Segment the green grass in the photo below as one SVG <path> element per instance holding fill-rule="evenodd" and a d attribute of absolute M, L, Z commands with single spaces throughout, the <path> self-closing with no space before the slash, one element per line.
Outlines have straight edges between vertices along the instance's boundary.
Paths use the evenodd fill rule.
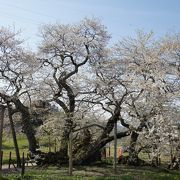
<path fill-rule="evenodd" d="M 11 137 L 4 137 L 3 140 L 3 164 L 8 164 L 10 151 L 12 154 L 12 160 L 15 161 L 16 157 L 15 152 L 13 140 Z M 25 154 L 29 153 L 28 152 L 28 143 L 26 138 L 24 137 L 26 136 L 20 135 L 18 137 L 18 145 L 21 157 L 24 151 Z"/>
<path fill-rule="evenodd" d="M 174 171 L 166 172 L 161 169 L 154 168 L 150 167 L 134 167 L 122 166 L 118 166 L 116 175 L 113 172 L 112 166 L 83 166 L 81 167 L 75 167 L 73 171 L 73 176 L 69 176 L 68 173 L 68 168 L 66 167 L 59 167 L 61 168 L 55 167 L 37 168 L 32 168 L 28 170 L 23 178 L 18 174 L 13 174 L 6 176 L 7 179 L 12 180 L 18 179 L 41 180 L 105 180 L 157 180 L 179 180 L 180 178 L 180 172 L 178 171 Z"/>
<path fill-rule="evenodd" d="M 10 151 L 12 153 L 12 157 L 11 155 L 13 161 L 15 162 L 16 158 L 15 150 L 14 148 L 14 144 L 13 140 L 11 136 L 9 137 L 4 136 L 3 139 L 3 164 L 8 164 Z M 23 134 L 17 136 L 18 145 L 20 153 L 21 158 L 24 151 L 25 155 L 25 157 L 28 152 L 28 142 L 26 136 Z M 48 143 L 45 140 L 40 143 L 44 145 L 42 146 L 41 146 L 40 150 L 44 152 L 48 152 L 49 150 L 50 149 L 46 146 L 44 146 Z M 51 148 L 52 152 L 54 149 L 55 148 Z"/>
<path fill-rule="evenodd" d="M 28 143 L 26 137 L 23 135 L 19 135 L 17 139 L 18 139 L 18 145 L 20 149 L 27 148 L 28 147 Z M 14 148 L 14 145 L 12 137 L 4 137 L 3 140 L 3 147 L 6 148 Z"/>

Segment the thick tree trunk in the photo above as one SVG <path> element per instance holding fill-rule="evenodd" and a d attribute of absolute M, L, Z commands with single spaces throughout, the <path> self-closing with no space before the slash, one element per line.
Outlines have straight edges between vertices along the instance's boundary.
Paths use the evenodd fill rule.
<path fill-rule="evenodd" d="M 60 150 L 61 154 L 63 154 L 65 155 L 63 156 L 68 158 L 68 146 L 69 136 L 73 125 L 72 116 L 70 117 L 68 117 L 65 122 L 63 133 L 61 140 L 59 152 Z"/>
<path fill-rule="evenodd" d="M 22 112 L 22 127 L 23 131 L 26 135 L 28 140 L 29 146 L 29 151 L 33 153 L 35 153 L 37 148 L 37 144 L 35 136 L 35 132 L 30 121 L 30 117 L 31 118 L 29 113 L 25 112 Z"/>
<path fill-rule="evenodd" d="M 114 113 L 109 119 L 107 123 L 99 137 L 94 141 L 91 136 L 90 131 L 86 129 L 81 130 L 79 139 L 73 140 L 72 144 L 73 148 L 73 164 L 87 164 L 97 161 L 95 160 L 100 160 L 101 156 L 100 150 L 108 143 L 114 140 L 114 136 L 109 136 L 112 131 L 114 127 L 114 123 L 118 121 L 120 113 L 120 109 L 119 107 L 115 109 Z M 62 146 L 59 152 L 55 153 L 47 154 L 44 156 L 42 160 L 40 160 L 39 164 L 59 164 L 68 163 L 67 148 L 67 143 L 64 143 L 64 147 L 62 143 Z M 127 136 L 131 133 L 128 131 L 124 132 L 122 132 L 117 134 L 117 138 L 119 139 L 123 137 Z M 69 135 L 69 128 L 67 128 L 67 132 L 65 131 L 68 135 L 67 139 L 63 139 L 67 142 Z"/>
<path fill-rule="evenodd" d="M 133 131 L 132 130 L 131 137 L 129 151 L 128 161 L 128 165 L 131 165 L 136 166 L 140 165 L 140 160 L 139 162 L 138 153 L 140 153 L 136 150 L 136 146 L 139 134 L 138 133 L 139 131 L 140 133 L 145 126 L 146 128 L 146 118 L 144 118 L 139 125 L 137 129 L 137 132 Z"/>
<path fill-rule="evenodd" d="M 26 107 L 19 101 L 21 100 L 17 100 L 14 102 L 17 109 L 21 112 L 22 118 L 22 129 L 23 131 L 26 135 L 28 140 L 29 146 L 29 151 L 33 153 L 35 153 L 37 148 L 37 144 L 35 136 L 35 132 L 33 128 L 33 126 L 31 122 L 31 117 L 28 107 Z"/>
<path fill-rule="evenodd" d="M 139 134 L 133 131 L 131 135 L 131 137 L 129 151 L 128 161 L 128 165 L 132 165 L 136 166 L 139 165 L 138 153 L 137 152 L 135 148 L 136 148 L 136 144 L 138 137 Z"/>
<path fill-rule="evenodd" d="M 74 141 L 73 140 L 72 146 L 73 144 L 73 164 L 83 165 L 88 164 L 89 164 L 98 160 L 100 160 L 101 156 L 100 150 L 108 143 L 114 140 L 114 136 L 107 137 L 99 141 L 99 139 L 93 143 L 87 128 L 87 130 L 83 133 L 81 133 L 81 138 L 83 138 L 78 140 L 80 140 L 79 143 Z M 59 152 L 53 153 L 43 154 L 43 158 L 38 160 L 40 161 L 37 163 L 41 165 L 46 164 L 59 164 L 57 165 L 63 164 L 67 164 L 68 162 L 68 157 L 63 155 L 62 151 L 57 151 Z M 129 131 L 125 132 L 122 132 L 117 134 L 117 138 L 119 139 L 123 137 L 125 137 L 129 135 Z"/>
<path fill-rule="evenodd" d="M 101 141 L 95 141 L 95 142 L 85 146 L 86 147 L 86 151 L 84 152 L 80 155 L 75 154 L 74 157 L 75 157 L 74 159 L 74 163 L 77 164 L 87 164 L 97 161 L 95 160 L 99 160 L 99 158 L 101 155 L 101 153 L 100 152 L 103 147 L 108 143 L 114 140 L 114 136 L 110 136 L 100 140 Z M 129 135 L 129 134 L 128 130 L 127 132 L 123 132 L 117 133 L 117 139 L 120 139 Z"/>
<path fill-rule="evenodd" d="M 58 81 L 59 86 L 61 86 L 66 90 L 69 102 L 69 104 L 68 105 L 64 103 L 64 102 L 60 100 L 56 94 L 54 95 L 54 99 L 57 104 L 61 107 L 66 115 L 65 124 L 63 129 L 63 133 L 60 146 L 60 150 L 59 150 L 62 155 L 63 153 L 65 157 L 68 157 L 68 147 L 69 135 L 70 133 L 73 129 L 73 117 L 75 106 L 75 96 L 73 90 L 68 84 L 66 81 L 66 77 L 65 79 L 59 79 L 59 83 Z M 55 79 L 56 81 L 56 78 Z"/>
<path fill-rule="evenodd" d="M 120 107 L 116 107 L 115 111 L 114 109 L 114 114 L 110 117 L 104 129 L 99 137 L 95 142 L 88 145 L 85 152 L 78 156 L 76 154 L 75 162 L 77 163 L 79 162 L 81 164 L 87 164 L 92 162 L 96 160 L 97 160 L 98 157 L 100 153 L 101 148 L 103 148 L 106 144 L 114 139 L 114 136 L 110 138 L 109 136 L 112 131 L 114 127 L 114 122 L 115 124 L 118 120 L 120 115 Z M 117 138 L 120 138 L 118 135 L 117 136 Z"/>

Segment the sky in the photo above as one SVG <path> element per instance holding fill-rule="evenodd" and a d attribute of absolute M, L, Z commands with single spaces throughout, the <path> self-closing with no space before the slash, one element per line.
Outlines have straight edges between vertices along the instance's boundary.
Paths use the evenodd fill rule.
<path fill-rule="evenodd" d="M 40 25 L 44 24 L 53 23 L 77 23 L 85 17 L 92 18 L 99 18 L 103 24 L 107 27 L 109 33 L 111 34 L 112 38 L 111 42 L 116 42 L 123 37 L 130 36 L 135 36 L 136 30 L 142 30 L 146 32 L 153 31 L 156 36 L 161 36 L 167 33 L 175 33 L 180 32 L 180 0 L 5 0 L 7 1 L 0 0 L 0 26 L 11 27 L 22 31 L 22 36 L 26 41 L 29 46 L 33 49 L 36 48 L 39 40 L 38 36 L 38 32 Z"/>

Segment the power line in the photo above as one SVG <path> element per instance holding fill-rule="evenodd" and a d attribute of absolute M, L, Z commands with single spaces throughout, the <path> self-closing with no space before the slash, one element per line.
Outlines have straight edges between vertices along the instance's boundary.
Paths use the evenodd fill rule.
<path fill-rule="evenodd" d="M 45 16 L 51 18 L 56 19 L 56 17 L 45 14 L 38 11 L 38 12 L 33 10 L 27 9 L 22 7 L 7 3 L 1 2 L 0 5 L 3 5 L 9 7 L 16 8 L 16 9 L 24 11 L 30 13 L 42 16 Z"/>
<path fill-rule="evenodd" d="M 1 17 L 3 17 L 13 20 L 13 18 L 17 18 L 19 20 L 17 21 L 22 21 L 26 23 L 30 23 L 30 22 L 35 25 L 39 25 L 38 26 L 43 23 L 30 18 L 27 18 L 15 15 L 12 15 L 6 12 L 2 12 L 1 10 Z"/>

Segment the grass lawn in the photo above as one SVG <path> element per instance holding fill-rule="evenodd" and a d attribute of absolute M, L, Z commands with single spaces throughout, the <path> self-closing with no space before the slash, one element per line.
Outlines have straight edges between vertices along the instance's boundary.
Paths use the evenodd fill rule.
<path fill-rule="evenodd" d="M 121 165 L 117 167 L 117 172 L 115 175 L 112 168 L 112 166 L 108 165 L 101 165 L 101 164 L 98 166 L 85 166 L 75 167 L 73 171 L 73 175 L 72 177 L 68 176 L 68 168 L 66 167 L 47 167 L 41 168 L 35 167 L 27 170 L 24 177 L 23 178 L 18 174 L 11 174 L 4 176 L 6 179 L 13 180 L 23 179 L 32 180 L 62 180 L 64 179 L 69 180 L 67 179 L 74 180 L 126 180 L 179 180 L 180 178 L 180 171 L 170 171 L 168 172 L 164 170 L 156 168 L 148 167 L 133 167 L 123 166 Z"/>
<path fill-rule="evenodd" d="M 10 152 L 12 152 L 12 160 L 16 161 L 15 160 L 16 158 L 14 146 L 13 139 L 9 137 L 4 137 L 3 140 L 3 164 L 8 164 L 9 156 Z M 20 135 L 18 137 L 18 143 L 20 154 L 21 157 L 24 151 L 25 154 L 29 153 L 28 152 L 28 143 L 26 138 L 24 137 L 26 136 Z"/>
<path fill-rule="evenodd" d="M 15 162 L 16 158 L 15 149 L 14 150 L 14 145 L 12 137 L 3 137 L 3 164 L 8 164 L 10 151 L 12 153 L 12 157 L 11 155 L 13 161 Z M 18 135 L 17 137 L 18 145 L 20 153 L 21 158 L 24 151 L 25 155 L 26 156 L 28 152 L 28 142 L 26 136 L 22 134 L 23 135 Z M 48 152 L 49 148 L 46 146 L 41 146 L 41 147 L 40 151 L 41 149 L 44 152 Z M 51 149 L 54 150 L 54 148 Z"/>

